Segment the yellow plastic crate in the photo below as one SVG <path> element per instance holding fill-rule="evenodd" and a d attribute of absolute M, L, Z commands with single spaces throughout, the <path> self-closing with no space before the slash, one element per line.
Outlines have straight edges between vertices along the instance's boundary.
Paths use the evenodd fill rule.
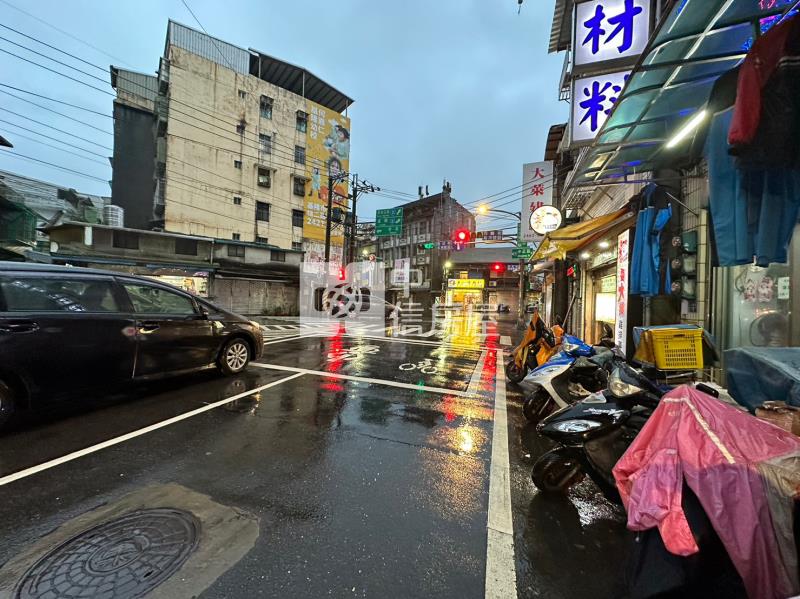
<path fill-rule="evenodd" d="M 664 329 L 652 329 L 647 332 L 651 338 L 656 368 L 663 370 L 694 370 L 703 368 L 703 329 Z"/>

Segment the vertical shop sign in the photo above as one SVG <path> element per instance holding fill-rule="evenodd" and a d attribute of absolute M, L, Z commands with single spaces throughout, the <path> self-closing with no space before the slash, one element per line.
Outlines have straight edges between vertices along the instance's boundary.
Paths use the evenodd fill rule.
<path fill-rule="evenodd" d="M 571 139 L 572 143 L 588 142 L 593 140 L 611 112 L 631 72 L 626 70 L 614 73 L 576 78 L 573 83 L 573 95 L 571 121 Z"/>
<path fill-rule="evenodd" d="M 536 233 L 532 227 L 531 218 L 534 212 L 542 206 L 552 206 L 553 201 L 553 161 L 544 161 L 535 163 L 523 164 L 523 191 L 521 209 L 522 234 L 521 241 L 540 241 L 543 236 Z"/>
<path fill-rule="evenodd" d="M 618 250 L 616 278 L 616 310 L 615 333 L 615 343 L 626 355 L 628 296 L 629 260 L 629 248 L 630 230 L 626 230 L 618 236 Z"/>
<path fill-rule="evenodd" d="M 575 54 L 574 62 L 576 67 L 626 59 L 630 61 L 644 50 L 650 35 L 650 0 L 592 0 L 576 4 L 574 35 L 572 47 Z"/>

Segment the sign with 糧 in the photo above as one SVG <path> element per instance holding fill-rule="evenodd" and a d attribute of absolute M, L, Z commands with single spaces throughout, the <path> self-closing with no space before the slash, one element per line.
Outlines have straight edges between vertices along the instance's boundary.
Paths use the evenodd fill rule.
<path fill-rule="evenodd" d="M 571 143 L 587 143 L 594 140 L 611 111 L 631 72 L 626 70 L 614 73 L 573 79 L 572 104 L 570 121 Z"/>
<path fill-rule="evenodd" d="M 575 4 L 575 19 L 573 31 L 574 72 L 583 73 L 598 68 L 600 64 L 616 63 L 623 64 L 633 63 L 638 55 L 644 50 L 650 36 L 651 12 L 651 0 L 590 0 Z"/>
<path fill-rule="evenodd" d="M 551 160 L 523 165 L 523 188 L 521 210 L 521 241 L 538 241 L 542 240 L 542 235 L 536 233 L 532 227 L 531 218 L 534 212 L 542 206 L 551 206 L 553 197 L 553 164 Z"/>

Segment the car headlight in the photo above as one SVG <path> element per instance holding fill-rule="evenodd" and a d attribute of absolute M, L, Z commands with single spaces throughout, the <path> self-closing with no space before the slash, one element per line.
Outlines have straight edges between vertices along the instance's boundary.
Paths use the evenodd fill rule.
<path fill-rule="evenodd" d="M 567 353 L 571 353 L 576 351 L 580 349 L 580 347 L 578 344 L 570 343 L 564 343 L 562 347 L 563 351 Z"/>
<path fill-rule="evenodd" d="M 609 390 L 615 397 L 622 398 L 638 394 L 644 392 L 644 390 L 634 385 L 628 383 L 622 380 L 619 370 L 614 370 L 609 380 L 608 386 Z"/>
<path fill-rule="evenodd" d="M 578 419 L 576 420 L 570 420 L 559 422 L 554 424 L 553 427 L 560 432 L 571 433 L 578 433 L 583 432 L 600 427 L 602 423 L 591 420 Z"/>

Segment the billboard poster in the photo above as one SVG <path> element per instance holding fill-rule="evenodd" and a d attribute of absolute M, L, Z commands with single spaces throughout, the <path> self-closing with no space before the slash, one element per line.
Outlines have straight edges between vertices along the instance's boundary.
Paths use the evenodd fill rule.
<path fill-rule="evenodd" d="M 350 119 L 307 99 L 308 118 L 306 134 L 306 170 L 307 178 L 304 204 L 305 218 L 303 234 L 306 239 L 324 242 L 326 225 L 328 193 L 328 176 L 349 171 L 350 141 Z M 335 184 L 333 201 L 348 206 L 348 181 L 344 180 Z M 331 246 L 343 246 L 343 229 L 341 224 L 334 224 L 331 231 Z"/>
<path fill-rule="evenodd" d="M 522 241 L 540 241 L 543 237 L 534 231 L 531 218 L 536 210 L 543 206 L 552 206 L 553 201 L 553 161 L 544 161 L 533 163 L 523 164 L 523 189 L 521 209 L 522 221 L 521 225 Z"/>

